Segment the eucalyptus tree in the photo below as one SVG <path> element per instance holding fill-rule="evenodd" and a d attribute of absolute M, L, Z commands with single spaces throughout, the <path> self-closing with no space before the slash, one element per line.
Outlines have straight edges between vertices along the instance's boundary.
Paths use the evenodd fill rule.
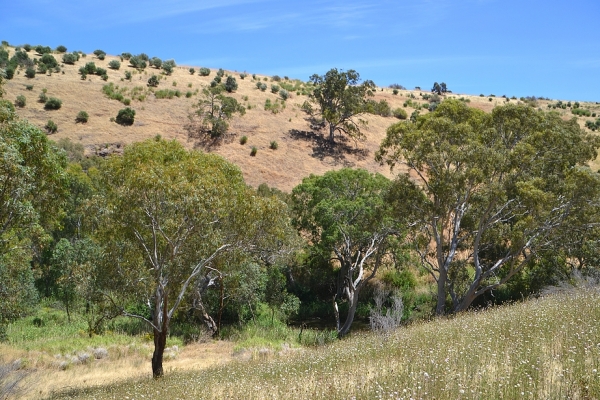
<path fill-rule="evenodd" d="M 311 252 L 313 256 L 330 262 L 337 270 L 336 290 L 333 301 L 338 336 L 342 337 L 350 330 L 358 304 L 360 292 L 376 274 L 382 263 L 393 236 L 401 234 L 404 228 L 403 223 L 392 216 L 390 205 L 385 199 L 392 183 L 381 174 L 372 174 L 365 170 L 357 169 L 342 169 L 337 171 L 330 171 L 321 176 L 312 175 L 304 179 L 292 192 L 293 224 L 311 244 Z M 348 312 L 344 322 L 340 320 L 338 302 L 348 302 Z"/>
<path fill-rule="evenodd" d="M 65 178 L 66 157 L 55 148 L 39 128 L 17 117 L 10 102 L 0 99 L 0 322 L 21 316 L 33 305 L 37 296 L 33 282 L 32 263 L 38 260 L 42 248 L 51 241 L 51 232 L 59 223 L 62 214 L 66 189 Z"/>
<path fill-rule="evenodd" d="M 163 375 L 162 359 L 171 319 L 185 297 L 197 289 L 216 268 L 216 261 L 227 252 L 242 253 L 265 252 L 275 248 L 286 240 L 283 236 L 288 222 L 285 203 L 274 199 L 256 196 L 254 191 L 245 184 L 240 170 L 217 155 L 188 151 L 175 141 L 168 142 L 157 138 L 126 147 L 122 157 L 116 156 L 108 160 L 102 170 L 104 196 L 101 211 L 104 215 L 97 237 L 105 246 L 106 274 L 112 276 L 121 293 L 143 300 L 152 307 L 151 317 L 134 313 L 123 307 L 123 315 L 144 320 L 153 330 L 155 348 L 152 360 L 153 376 L 158 377 Z"/>
<path fill-rule="evenodd" d="M 360 80 L 360 74 L 354 70 L 342 71 L 333 68 L 324 75 L 313 74 L 308 81 L 315 86 L 309 98 L 319 107 L 318 113 L 328 125 L 329 131 L 329 140 L 334 143 L 334 136 L 336 132 L 358 139 L 364 136 L 359 129 L 366 123 L 359 118 L 365 111 L 368 96 L 372 96 L 376 88 L 373 81 L 367 80 L 359 84 Z M 306 111 L 312 114 L 312 107 L 306 107 Z"/>
<path fill-rule="evenodd" d="M 450 312 L 466 310 L 476 298 L 499 287 L 535 262 L 540 251 L 561 242 L 567 230 L 590 221 L 570 217 L 598 198 L 598 176 L 585 165 L 596 157 L 599 140 L 580 129 L 576 121 L 563 121 L 558 114 L 541 112 L 524 105 L 507 105 L 495 108 L 489 115 L 455 100 L 446 100 L 433 112 L 412 123 L 401 122 L 391 126 L 376 156 L 379 161 L 390 165 L 405 164 L 414 175 L 423 194 L 423 201 L 413 203 L 416 215 L 420 216 L 414 244 L 423 266 L 437 282 L 437 315 L 447 312 L 447 301 L 451 301 Z"/>
<path fill-rule="evenodd" d="M 236 112 L 243 116 L 245 113 L 245 109 L 235 98 L 223 95 L 224 85 L 218 85 L 213 87 L 205 87 L 202 91 L 202 96 L 198 102 L 193 107 L 197 110 L 189 116 L 192 121 L 197 117 L 200 119 L 200 126 L 199 130 L 203 133 L 208 133 L 213 138 L 222 136 L 226 133 L 229 127 L 228 122 Z M 191 129 L 190 135 L 196 134 Z"/>

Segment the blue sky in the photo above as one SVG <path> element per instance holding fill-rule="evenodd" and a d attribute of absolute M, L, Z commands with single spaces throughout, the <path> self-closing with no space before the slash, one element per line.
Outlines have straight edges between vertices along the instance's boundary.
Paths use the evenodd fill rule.
<path fill-rule="evenodd" d="M 142 52 L 165 59 L 174 59 L 179 64 L 284 76 L 306 80 L 314 73 L 323 74 L 332 67 L 358 70 L 362 79 L 370 79 L 380 86 L 396 83 L 412 88 L 430 88 L 435 81 L 447 83 L 449 89 L 457 93 L 550 97 L 554 99 L 600 101 L 600 28 L 600 0 L 418 0 L 402 1 L 309 0 L 299 1 L 269 0 L 93 0 L 20 0 L 4 2 L 0 15 L 0 38 L 14 45 L 25 44 L 55 46 L 64 45 L 69 49 L 90 52 L 99 48 L 110 54 Z"/>

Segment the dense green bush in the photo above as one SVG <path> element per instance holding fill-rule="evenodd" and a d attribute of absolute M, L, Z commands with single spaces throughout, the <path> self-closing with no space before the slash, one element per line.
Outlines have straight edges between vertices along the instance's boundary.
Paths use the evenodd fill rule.
<path fill-rule="evenodd" d="M 60 99 L 52 97 L 49 97 L 45 103 L 44 109 L 49 110 L 56 110 L 60 109 L 62 105 L 62 101 Z"/>
<path fill-rule="evenodd" d="M 244 135 L 240 139 L 240 143 L 241 145 L 245 145 L 247 143 L 248 139 L 248 137 Z"/>
<path fill-rule="evenodd" d="M 191 75 L 194 75 L 196 71 L 195 68 L 191 67 L 192 68 L 188 68 L 190 69 L 188 70 Z"/>
<path fill-rule="evenodd" d="M 127 108 L 119 110 L 118 114 L 116 118 L 116 122 L 122 125 L 127 126 L 133 125 L 135 117 L 135 110 L 132 109 L 128 107 Z"/>
<path fill-rule="evenodd" d="M 278 143 L 275 141 L 271 141 L 270 145 L 270 149 L 275 150 L 279 149 L 278 148 Z"/>
<path fill-rule="evenodd" d="M 66 53 L 68 54 L 63 54 L 63 58 L 62 56 L 63 63 L 73 65 L 78 59 L 76 55 L 72 53 Z"/>
<path fill-rule="evenodd" d="M 281 80 L 281 79 L 278 75 L 274 75 L 272 78 L 272 80 L 276 82 L 280 82 Z"/>
<path fill-rule="evenodd" d="M 138 69 L 142 70 L 146 68 L 147 65 L 145 60 L 144 60 L 138 56 L 134 56 L 129 59 L 129 61 L 131 66 L 137 69 Z"/>
<path fill-rule="evenodd" d="M 47 54 L 47 53 L 43 55 L 39 61 L 39 63 L 42 63 L 46 65 L 48 69 L 49 68 L 53 68 L 59 65 L 57 61 L 52 54 Z"/>
<path fill-rule="evenodd" d="M 149 61 L 149 65 L 158 69 L 160 69 L 162 65 L 162 61 L 160 58 L 156 57 L 152 57 Z"/>
<path fill-rule="evenodd" d="M 220 69 L 218 70 L 216 75 L 221 78 L 224 76 L 224 70 L 222 68 L 218 68 Z"/>
<path fill-rule="evenodd" d="M 365 111 L 372 114 L 379 115 L 384 117 L 388 117 L 392 115 L 392 111 L 391 108 L 386 100 L 383 99 L 378 102 L 371 100 L 367 100 L 366 107 Z"/>
<path fill-rule="evenodd" d="M 152 75 L 148 80 L 148 86 L 153 87 L 157 87 L 159 83 L 159 80 L 157 76 L 156 75 Z"/>
<path fill-rule="evenodd" d="M 175 90 L 165 89 L 163 90 L 159 90 L 154 93 L 156 98 L 159 99 L 171 99 L 174 97 L 181 97 L 181 93 L 179 90 Z"/>
<path fill-rule="evenodd" d="M 47 54 L 52 52 L 52 49 L 50 48 L 51 47 L 38 45 L 35 48 L 36 53 L 40 55 Z"/>
<path fill-rule="evenodd" d="M 209 68 L 203 67 L 199 69 L 199 75 L 202 76 L 209 76 L 211 71 L 210 70 Z"/>
<path fill-rule="evenodd" d="M 591 116 L 591 111 L 587 109 L 575 108 L 574 108 L 571 110 L 572 114 L 580 116 L 584 116 L 588 117 Z"/>
<path fill-rule="evenodd" d="M 103 50 L 99 50 L 99 49 L 93 52 L 94 56 L 95 54 L 99 60 L 104 60 L 106 55 L 106 54 Z"/>
<path fill-rule="evenodd" d="M 241 73 L 239 74 L 240 78 L 240 79 L 244 80 L 247 75 L 246 73 Z"/>
<path fill-rule="evenodd" d="M 275 94 L 279 92 L 280 88 L 280 86 L 275 84 L 272 84 L 271 87 L 271 92 Z"/>
<path fill-rule="evenodd" d="M 124 60 L 130 60 L 132 56 L 132 54 L 128 52 L 125 52 L 121 53 L 121 58 Z"/>
<path fill-rule="evenodd" d="M 79 72 L 82 74 L 95 74 L 96 72 L 97 67 L 96 67 L 94 62 L 89 62 L 79 69 Z"/>
<path fill-rule="evenodd" d="M 34 68 L 30 67 L 26 69 L 25 74 L 26 77 L 32 79 L 30 78 L 34 78 L 36 74 L 36 70 Z"/>
<path fill-rule="evenodd" d="M 46 131 L 49 133 L 56 133 L 58 128 L 56 124 L 52 120 L 48 120 L 48 121 L 45 126 Z"/>
<path fill-rule="evenodd" d="M 23 47 L 27 52 L 31 51 L 32 47 L 30 44 L 24 44 Z"/>
<path fill-rule="evenodd" d="M 238 89 L 238 85 L 235 78 L 232 76 L 228 76 L 225 83 L 225 87 L 226 91 L 230 93 L 237 90 Z"/>
<path fill-rule="evenodd" d="M 393 116 L 399 119 L 404 120 L 408 118 L 408 114 L 407 113 L 404 109 L 400 108 L 396 108 L 393 112 Z"/>
<path fill-rule="evenodd" d="M 257 153 L 257 149 L 254 145 L 251 149 L 250 155 L 254 157 L 254 155 L 255 157 Z"/>
<path fill-rule="evenodd" d="M 285 89 L 280 89 L 279 94 L 280 98 L 285 101 L 286 100 L 289 98 L 289 92 Z"/>
<path fill-rule="evenodd" d="M 259 81 L 259 82 L 256 83 L 256 86 L 259 90 L 264 91 L 267 89 L 267 85 L 264 83 Z"/>
<path fill-rule="evenodd" d="M 117 60 L 111 60 L 108 64 L 109 68 L 110 68 L 114 70 L 118 70 L 120 69 L 121 63 Z"/>
<path fill-rule="evenodd" d="M 60 53 L 64 53 L 68 50 L 67 49 L 65 46 L 61 45 L 58 45 L 60 46 L 57 46 L 56 51 Z"/>
<path fill-rule="evenodd" d="M 38 102 L 42 103 L 46 103 L 47 99 L 48 101 L 47 93 L 46 95 L 47 90 L 45 89 L 44 88 L 38 97 Z"/>
<path fill-rule="evenodd" d="M 19 95 L 16 97 L 15 104 L 16 106 L 21 108 L 25 107 L 26 103 L 26 99 L 25 96 L 21 95 Z"/>
<path fill-rule="evenodd" d="M 97 67 L 96 66 L 95 74 L 99 76 L 103 76 L 107 74 L 107 70 L 103 68 Z"/>
<path fill-rule="evenodd" d="M 129 71 L 125 71 L 125 79 L 131 81 L 132 77 L 132 73 Z"/>
<path fill-rule="evenodd" d="M 34 86 L 32 85 L 28 85 L 30 84 L 24 86 L 27 88 L 25 89 L 30 91 L 33 90 Z"/>
<path fill-rule="evenodd" d="M 85 111 L 80 111 L 77 115 L 75 119 L 76 123 L 86 123 L 88 122 L 89 116 L 87 112 Z"/>
<path fill-rule="evenodd" d="M 162 63 L 162 68 L 165 74 L 167 75 L 171 75 L 176 65 L 175 61 L 171 59 L 172 60 L 168 60 Z"/>

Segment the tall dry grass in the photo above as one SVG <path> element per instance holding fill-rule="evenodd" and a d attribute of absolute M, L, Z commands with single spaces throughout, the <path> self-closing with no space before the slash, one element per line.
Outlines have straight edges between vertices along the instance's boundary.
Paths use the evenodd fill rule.
<path fill-rule="evenodd" d="M 600 293 L 596 290 L 579 290 L 479 312 L 466 313 L 450 319 L 440 319 L 399 329 L 388 335 L 360 334 L 325 347 L 292 352 L 283 352 L 269 360 L 238 361 L 204 371 L 168 374 L 163 380 L 143 379 L 55 396 L 54 398 L 91 398 L 98 399 L 131 398 L 232 399 L 243 397 L 247 399 L 347 399 L 351 398 L 414 399 L 600 399 Z"/>

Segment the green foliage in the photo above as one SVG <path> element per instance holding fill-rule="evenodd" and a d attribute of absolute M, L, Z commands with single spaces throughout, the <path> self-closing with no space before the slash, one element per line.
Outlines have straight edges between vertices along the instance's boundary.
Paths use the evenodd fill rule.
<path fill-rule="evenodd" d="M 159 80 L 157 76 L 156 75 L 152 75 L 148 80 L 148 86 L 153 87 L 157 87 L 159 83 Z"/>
<path fill-rule="evenodd" d="M 121 56 L 123 60 L 130 60 L 132 58 L 132 54 L 128 52 L 125 52 L 121 53 Z"/>
<path fill-rule="evenodd" d="M 407 119 L 408 115 L 406 111 L 404 109 L 400 108 L 396 108 L 393 112 L 393 116 L 396 118 L 403 120 Z"/>
<path fill-rule="evenodd" d="M 208 134 L 214 138 L 219 137 L 226 133 L 228 128 L 227 121 L 231 119 L 235 113 L 245 115 L 245 108 L 233 98 L 222 95 L 223 88 L 220 85 L 215 87 L 204 88 L 202 92 L 202 97 L 194 107 L 196 111 L 192 117 L 197 116 L 200 120 L 199 127 L 189 134 L 194 135 L 199 132 Z"/>
<path fill-rule="evenodd" d="M 49 110 L 57 110 L 61 108 L 62 106 L 62 102 L 59 98 L 49 97 L 45 103 L 44 109 Z"/>
<path fill-rule="evenodd" d="M 38 98 L 38 102 L 42 103 L 46 103 L 48 101 L 48 97 L 46 93 L 46 92 L 45 88 L 39 95 Z"/>
<path fill-rule="evenodd" d="M 38 63 L 38 67 L 39 67 L 39 63 L 41 63 L 45 65 L 48 69 L 57 67 L 58 63 L 54 56 L 50 54 L 44 54 L 41 58 Z"/>
<path fill-rule="evenodd" d="M 115 86 L 113 83 L 109 83 L 111 84 L 104 85 L 102 89 L 103 92 L 108 98 L 122 102 L 124 102 L 125 96 L 127 90 L 125 87 L 119 88 L 119 86 Z"/>
<path fill-rule="evenodd" d="M 36 74 L 36 70 L 33 68 L 32 67 L 28 67 L 25 72 L 25 76 L 30 79 L 34 78 Z"/>
<path fill-rule="evenodd" d="M 57 132 L 58 128 L 56 124 L 52 120 L 48 120 L 44 128 L 45 128 L 48 133 L 52 134 Z"/>
<path fill-rule="evenodd" d="M 131 81 L 132 79 L 132 73 L 129 71 L 125 71 L 125 79 Z"/>
<path fill-rule="evenodd" d="M 78 53 L 66 53 L 68 54 L 63 54 L 63 58 L 62 56 L 63 63 L 67 64 L 74 65 L 76 61 L 78 61 L 79 58 Z"/>
<path fill-rule="evenodd" d="M 247 143 L 248 139 L 248 137 L 244 135 L 240 139 L 240 143 L 241 145 L 245 145 Z"/>
<path fill-rule="evenodd" d="M 146 60 L 144 60 L 138 56 L 134 56 L 129 59 L 129 61 L 130 65 L 134 68 L 141 70 L 145 69 L 147 66 Z"/>
<path fill-rule="evenodd" d="M 239 74 L 240 78 L 240 79 L 244 80 L 246 76 L 247 78 L 248 74 L 244 73 L 241 73 Z"/>
<path fill-rule="evenodd" d="M 279 92 L 280 88 L 280 86 L 275 84 L 272 84 L 271 87 L 271 92 L 275 94 Z"/>
<path fill-rule="evenodd" d="M 52 53 L 52 49 L 50 47 L 46 46 L 39 45 L 35 47 L 35 50 L 37 54 L 42 55 Z"/>
<path fill-rule="evenodd" d="M 79 69 L 80 74 L 84 75 L 85 74 L 95 74 L 97 69 L 97 68 L 94 62 L 89 62 Z"/>
<path fill-rule="evenodd" d="M 111 60 L 108 64 L 109 68 L 110 68 L 114 70 L 118 70 L 120 69 L 121 63 L 117 60 Z"/>
<path fill-rule="evenodd" d="M 199 70 L 199 75 L 202 76 L 209 76 L 211 71 L 210 70 L 210 69 L 205 67 L 201 67 Z"/>
<path fill-rule="evenodd" d="M 281 78 L 277 75 L 275 75 L 271 77 L 272 81 L 279 82 L 281 81 Z"/>
<path fill-rule="evenodd" d="M 283 110 L 285 107 L 285 102 L 280 102 L 278 98 L 273 103 L 270 99 L 266 99 L 265 102 L 264 110 L 266 111 L 270 111 L 274 114 L 276 114 Z"/>
<path fill-rule="evenodd" d="M 87 112 L 82 110 L 77 115 L 75 119 L 76 123 L 87 123 L 89 118 L 89 116 Z"/>
<path fill-rule="evenodd" d="M 271 141 L 270 145 L 270 149 L 275 150 L 279 149 L 278 148 L 278 143 L 275 141 Z"/>
<path fill-rule="evenodd" d="M 97 58 L 101 60 L 104 60 L 106 55 L 106 53 L 102 50 L 97 49 L 99 50 L 94 50 L 93 54 L 96 55 Z"/>
<path fill-rule="evenodd" d="M 365 112 L 385 117 L 388 117 L 392 115 L 392 111 L 390 106 L 388 102 L 383 99 L 378 102 L 368 99 L 365 105 Z"/>
<path fill-rule="evenodd" d="M 127 126 L 133 125 L 135 118 L 135 114 L 136 114 L 135 110 L 134 110 L 129 107 L 124 108 L 126 109 L 120 109 L 115 120 L 118 124 L 122 125 Z"/>
<path fill-rule="evenodd" d="M 194 75 L 196 71 L 195 68 L 191 67 L 190 66 L 189 70 L 188 70 L 191 75 Z"/>
<path fill-rule="evenodd" d="M 359 85 L 360 77 L 355 70 L 339 71 L 335 67 L 322 76 L 315 74 L 310 77 L 310 83 L 315 86 L 309 98 L 319 107 L 319 113 L 329 126 L 329 140 L 333 143 L 335 131 L 357 139 L 363 136 L 359 127 L 365 123 L 357 117 L 365 111 L 366 96 L 372 96 L 376 86 L 372 81 L 368 80 Z"/>
<path fill-rule="evenodd" d="M 267 85 L 264 83 L 259 81 L 259 82 L 256 83 L 256 87 L 260 90 L 264 92 L 267 88 Z"/>
<path fill-rule="evenodd" d="M 217 77 L 222 78 L 224 75 L 224 70 L 221 68 L 220 67 L 216 74 Z"/>
<path fill-rule="evenodd" d="M 281 89 L 279 92 L 279 94 L 280 98 L 284 101 L 286 101 L 289 97 L 290 96 L 288 91 L 284 89 Z"/>
<path fill-rule="evenodd" d="M 181 91 L 177 90 L 163 89 L 165 90 L 159 90 L 154 93 L 156 98 L 159 99 L 171 99 L 174 97 L 181 97 Z"/>
<path fill-rule="evenodd" d="M 26 103 L 26 97 L 22 95 L 18 95 L 15 101 L 15 106 L 22 108 L 25 107 Z"/>
<path fill-rule="evenodd" d="M 68 50 L 67 49 L 64 45 L 59 45 L 58 47 L 57 45 L 56 51 L 60 53 L 64 53 Z"/>
<path fill-rule="evenodd" d="M 571 110 L 572 114 L 580 116 L 584 116 L 589 117 L 591 116 L 591 112 L 589 109 L 573 108 Z"/>
<path fill-rule="evenodd" d="M 423 265 L 438 281 L 437 314 L 466 310 L 477 297 L 499 287 L 531 266 L 547 243 L 555 241 L 569 247 L 568 234 L 559 227 L 574 231 L 584 218 L 577 219 L 566 209 L 583 207 L 587 199 L 595 196 L 600 187 L 600 179 L 583 166 L 595 156 L 599 142 L 579 128 L 575 121 L 564 121 L 556 114 L 539 112 L 526 105 L 507 105 L 496 107 L 490 115 L 469 107 L 459 100 L 445 100 L 434 112 L 419 118 L 412 124 L 400 122 L 390 127 L 376 158 L 392 166 L 401 160 L 420 177 L 423 203 L 414 207 L 421 230 L 425 226 L 424 237 L 415 240 L 421 254 L 437 254 L 431 265 Z M 430 221 L 440 221 L 438 226 Z"/>
<path fill-rule="evenodd" d="M 165 74 L 167 75 L 171 75 L 173 71 L 176 66 L 176 64 L 174 60 L 167 60 L 162 63 L 162 68 Z"/>
<path fill-rule="evenodd" d="M 252 157 L 256 156 L 257 152 L 258 149 L 254 146 L 252 146 L 250 154 Z"/>
<path fill-rule="evenodd" d="M 235 78 L 232 76 L 228 76 L 225 83 L 225 90 L 230 93 L 235 91 L 238 89 L 238 85 Z"/>

